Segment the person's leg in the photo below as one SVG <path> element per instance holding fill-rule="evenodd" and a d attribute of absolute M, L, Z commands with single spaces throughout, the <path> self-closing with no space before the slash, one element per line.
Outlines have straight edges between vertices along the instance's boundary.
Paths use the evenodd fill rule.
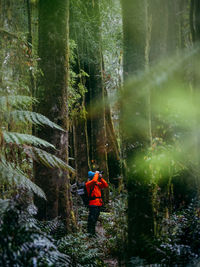
<path fill-rule="evenodd" d="M 89 206 L 89 210 L 88 221 L 87 229 L 89 234 L 94 235 L 95 233 L 95 216 L 96 218 L 95 213 L 95 207 L 93 207 Z"/>
<path fill-rule="evenodd" d="M 88 223 L 88 233 L 92 235 L 95 235 L 95 229 L 98 218 L 100 214 L 100 207 L 96 206 L 91 206 L 93 207 L 89 207 Z"/>

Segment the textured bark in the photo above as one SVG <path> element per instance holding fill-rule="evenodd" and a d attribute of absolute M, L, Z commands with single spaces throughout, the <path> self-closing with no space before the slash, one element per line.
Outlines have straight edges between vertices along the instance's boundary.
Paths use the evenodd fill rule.
<path fill-rule="evenodd" d="M 167 31 L 162 29 L 167 29 L 168 21 L 167 11 L 168 9 L 167 5 L 168 1 L 162 0 L 155 0 L 153 1 L 149 1 L 149 12 L 148 17 L 149 15 L 150 30 L 151 32 L 149 58 L 149 63 L 151 64 L 157 61 L 163 57 L 166 56 L 167 46 Z"/>
<path fill-rule="evenodd" d="M 120 188 L 121 182 L 122 182 L 121 177 L 122 173 L 121 172 L 121 167 L 120 156 L 119 147 L 113 123 L 111 113 L 110 107 L 107 103 L 107 106 L 105 110 L 106 132 L 107 136 L 106 135 L 107 141 L 107 156 L 108 160 L 109 178 L 110 182 L 115 185 L 115 186 Z M 105 95 L 107 98 L 107 92 L 105 88 Z"/>
<path fill-rule="evenodd" d="M 78 181 L 82 181 L 86 180 L 88 171 L 89 169 L 89 151 L 87 133 L 87 124 L 86 119 L 82 118 L 81 118 L 74 120 L 74 143 L 75 157 L 76 165 L 77 177 Z"/>
<path fill-rule="evenodd" d="M 199 41 L 200 39 L 200 2 L 197 0 L 191 0 L 190 7 L 190 25 L 192 37 L 193 42 Z"/>
<path fill-rule="evenodd" d="M 178 26 L 178 5 L 177 6 L 178 1 L 169 0 L 167 1 L 168 5 L 168 11 L 167 9 L 168 18 L 167 37 L 167 51 L 168 55 L 172 55 L 173 54 L 177 51 L 178 47 L 178 41 L 179 37 Z"/>
<path fill-rule="evenodd" d="M 28 34 L 27 39 L 28 55 L 30 60 L 31 60 L 32 54 L 32 23 L 31 13 L 32 13 L 31 7 L 30 0 L 26 0 L 27 9 L 28 25 Z M 34 96 L 35 92 L 35 82 L 33 72 L 31 68 L 29 69 L 30 79 L 31 95 Z M 34 133 L 34 130 L 33 131 Z"/>
<path fill-rule="evenodd" d="M 79 105 L 80 113 L 75 115 L 73 119 L 73 142 L 74 148 L 75 166 L 77 175 L 76 179 L 79 181 L 84 181 L 87 177 L 87 173 L 90 169 L 89 147 L 88 140 L 87 121 L 85 109 L 85 97 L 86 96 L 82 95 L 77 104 Z M 80 22 L 81 18 L 76 13 L 79 8 L 71 1 L 70 14 L 70 38 L 76 41 L 77 46 L 75 52 L 76 56 L 76 61 L 73 67 L 73 71 L 77 74 L 81 74 L 81 70 L 88 71 L 87 67 L 88 65 L 88 59 L 86 59 L 86 48 L 88 40 L 84 38 L 84 33 L 85 29 L 83 27 L 79 27 Z M 84 87 L 86 82 L 86 77 L 81 77 L 77 82 L 77 87 L 80 82 Z M 83 17 L 87 15 L 84 12 L 84 7 L 81 7 Z M 76 22 L 78 17 L 78 23 Z"/>
<path fill-rule="evenodd" d="M 104 170 L 106 177 L 108 173 L 107 164 L 106 141 L 105 117 L 104 90 L 102 73 L 101 38 L 100 26 L 101 26 L 100 20 L 99 5 L 98 1 L 92 3 L 91 1 L 87 1 L 88 9 L 88 13 L 91 19 L 92 23 L 93 32 L 94 40 L 96 43 L 96 47 L 88 48 L 90 54 L 89 73 L 90 77 L 89 78 L 89 88 L 88 92 L 90 97 L 90 108 L 91 114 L 90 112 L 91 128 L 91 155 L 92 159 L 96 160 L 101 167 L 103 171 Z M 96 109 L 100 104 L 100 110 Z"/>
<path fill-rule="evenodd" d="M 147 178 L 135 173 L 134 168 L 134 160 L 135 156 L 149 145 L 148 114 L 148 96 L 141 96 L 140 92 L 138 92 L 137 88 L 132 88 L 131 96 L 129 90 L 125 85 L 124 92 L 124 96 L 127 97 L 127 103 L 123 98 L 122 113 L 122 125 L 124 133 L 123 138 L 123 145 L 125 149 L 124 153 L 127 166 L 126 176 L 128 184 L 128 247 L 129 257 L 138 255 L 142 258 L 149 258 L 149 249 L 148 242 L 151 242 L 153 235 L 153 220 L 152 197 L 152 189 Z M 125 82 L 132 75 L 137 75 L 138 71 L 144 71 L 146 62 L 145 58 L 146 40 L 146 0 L 137 0 L 133 1 L 129 0 L 122 0 L 123 29 L 124 39 L 124 78 Z M 127 118 L 126 111 L 129 109 L 133 109 L 131 119 Z M 131 102 L 129 98 L 134 97 Z M 145 120 L 146 124 L 141 122 Z"/>
<path fill-rule="evenodd" d="M 42 74 L 38 82 L 38 88 L 37 95 L 40 102 L 37 110 L 51 120 L 61 126 L 67 131 L 63 132 L 52 129 L 46 128 L 38 129 L 38 136 L 52 143 L 57 149 L 56 155 L 63 159 L 66 162 L 68 162 L 68 137 L 67 104 L 67 97 L 68 75 L 69 68 L 68 29 L 68 10 L 69 0 L 58 0 L 54 1 L 48 0 L 39 0 L 39 47 L 38 52 L 40 59 L 39 65 L 42 72 Z M 39 219 L 52 219 L 60 215 L 66 220 L 68 228 L 69 227 L 72 213 L 72 209 L 70 193 L 68 172 L 57 169 L 50 169 L 40 165 L 37 165 L 35 171 L 35 182 L 45 191 L 47 198 L 47 203 L 39 203 Z"/>

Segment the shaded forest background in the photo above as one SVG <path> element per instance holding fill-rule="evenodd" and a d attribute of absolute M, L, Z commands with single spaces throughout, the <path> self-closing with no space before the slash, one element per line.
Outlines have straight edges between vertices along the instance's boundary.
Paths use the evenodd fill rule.
<path fill-rule="evenodd" d="M 197 266 L 199 261 L 200 243 L 199 177 L 200 173 L 199 136 L 199 98 L 199 73 L 200 5 L 199 0 L 100 0 L 0 0 L 0 214 L 0 266 L 149 266 Z M 88 170 L 102 170 L 110 188 L 103 192 L 104 205 L 97 228 L 98 234 L 97 239 L 89 238 L 86 232 L 87 211 L 76 191 L 76 184 L 87 180 Z"/>

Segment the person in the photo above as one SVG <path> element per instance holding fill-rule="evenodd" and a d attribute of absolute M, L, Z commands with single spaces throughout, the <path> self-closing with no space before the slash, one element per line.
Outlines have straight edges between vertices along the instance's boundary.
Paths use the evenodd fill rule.
<path fill-rule="evenodd" d="M 108 187 L 108 183 L 102 178 L 102 173 L 101 175 L 98 171 L 94 172 L 90 171 L 88 173 L 88 180 L 85 184 L 86 188 L 89 198 L 89 211 L 87 228 L 88 232 L 91 236 L 95 236 L 96 235 L 95 230 L 97 221 L 100 214 L 101 208 L 103 204 L 102 196 L 101 191 L 103 188 L 107 188 Z"/>

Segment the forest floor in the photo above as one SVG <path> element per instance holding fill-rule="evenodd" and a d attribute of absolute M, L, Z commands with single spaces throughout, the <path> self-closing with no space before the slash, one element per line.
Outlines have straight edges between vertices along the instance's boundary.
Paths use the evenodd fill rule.
<path fill-rule="evenodd" d="M 105 265 L 105 267 L 118 267 L 119 265 L 118 258 L 121 251 L 119 253 L 117 252 L 119 248 L 116 247 L 116 240 L 114 235 L 116 235 L 116 226 L 113 221 L 113 207 L 109 206 L 111 207 L 106 211 L 102 211 L 100 214 L 96 227 L 96 232 L 97 236 L 93 239 L 83 238 L 86 242 L 86 247 L 96 249 L 100 259 L 102 260 Z M 81 205 L 77 205 L 78 208 L 77 212 L 79 220 L 81 232 L 86 234 L 88 214 L 88 210 Z M 122 263 L 120 266 L 123 267 Z"/>
<path fill-rule="evenodd" d="M 105 254 L 105 258 L 103 259 L 105 264 L 109 267 L 116 267 L 120 266 L 118 264 L 118 260 L 114 258 L 110 255 L 106 255 L 108 256 L 107 258 Z M 106 238 L 105 233 L 105 231 L 101 223 L 99 222 L 98 221 L 96 228 L 97 236 L 98 234 L 99 238 L 104 239 Z"/>

